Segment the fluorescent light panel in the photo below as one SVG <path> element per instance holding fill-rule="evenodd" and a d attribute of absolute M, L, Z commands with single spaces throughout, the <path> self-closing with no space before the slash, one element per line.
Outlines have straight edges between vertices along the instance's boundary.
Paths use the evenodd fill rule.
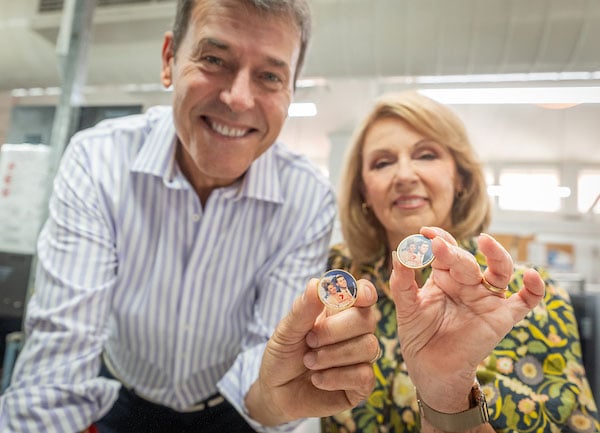
<path fill-rule="evenodd" d="M 568 104 L 591 103 L 600 103 L 600 87 L 526 87 L 492 88 L 486 87 L 482 88 L 456 88 L 422 89 L 419 92 L 442 103 L 449 104 Z"/>
<path fill-rule="evenodd" d="M 317 109 L 315 103 L 292 103 L 288 109 L 288 117 L 313 117 L 317 115 Z"/>
<path fill-rule="evenodd" d="M 553 72 L 531 73 L 480 74 L 444 75 L 399 76 L 385 77 L 380 78 L 381 82 L 392 84 L 455 84 L 478 83 L 527 82 L 560 81 L 579 81 L 600 80 L 600 71 L 574 71 L 572 72 Z"/>

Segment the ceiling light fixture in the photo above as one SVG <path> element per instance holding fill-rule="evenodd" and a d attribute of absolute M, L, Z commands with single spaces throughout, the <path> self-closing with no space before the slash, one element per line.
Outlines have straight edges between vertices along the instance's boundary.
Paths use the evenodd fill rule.
<path fill-rule="evenodd" d="M 313 117 L 317 115 L 317 109 L 315 103 L 292 103 L 288 109 L 288 117 Z"/>
<path fill-rule="evenodd" d="M 585 81 L 596 80 L 600 80 L 600 71 L 574 71 L 572 72 L 553 72 L 531 73 L 479 74 L 446 75 L 398 76 L 383 77 L 379 80 L 385 84 L 457 84 L 480 83 L 496 83 L 509 82 L 513 83 L 536 82 Z"/>
<path fill-rule="evenodd" d="M 500 88 L 484 88 L 456 88 L 420 89 L 419 92 L 444 104 L 569 104 L 573 105 L 583 103 L 600 103 L 600 87 L 522 87 Z"/>

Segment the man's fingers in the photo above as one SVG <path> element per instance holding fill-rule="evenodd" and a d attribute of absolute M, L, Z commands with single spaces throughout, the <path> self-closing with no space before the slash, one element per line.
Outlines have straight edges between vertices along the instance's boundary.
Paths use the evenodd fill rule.
<path fill-rule="evenodd" d="M 315 349 L 305 354 L 304 359 L 304 365 L 308 368 L 314 370 L 320 370 L 335 367 L 374 362 L 378 358 L 381 353 L 379 343 L 376 337 L 371 333 L 367 333 L 354 338 L 330 345 L 326 345 Z"/>
<path fill-rule="evenodd" d="M 293 343 L 303 341 L 306 335 L 313 327 L 316 319 L 323 311 L 323 305 L 318 296 L 318 279 L 311 279 L 307 285 L 304 294 L 296 299 L 293 304 L 291 311 L 282 320 L 277 327 L 272 338 L 281 343 Z"/>
<path fill-rule="evenodd" d="M 357 281 L 357 299 L 355 305 L 349 308 L 330 314 L 325 318 L 316 322 L 306 337 L 307 344 L 312 348 L 316 348 L 338 343 L 352 339 L 367 334 L 373 334 L 378 319 L 376 311 L 371 308 L 375 303 L 377 299 L 376 289 L 370 281 L 362 279 Z"/>
<path fill-rule="evenodd" d="M 354 305 L 356 307 L 369 307 L 375 304 L 378 298 L 376 289 L 373 284 L 369 281 L 365 279 L 361 279 L 357 281 L 357 296 L 356 301 Z"/>
<path fill-rule="evenodd" d="M 343 390 L 347 392 L 354 391 L 362 395 L 364 400 L 368 396 L 374 387 L 375 379 L 373 372 L 373 367 L 367 363 L 353 365 L 329 369 L 313 372 L 311 376 L 311 380 L 314 386 L 322 390 L 331 391 Z"/>

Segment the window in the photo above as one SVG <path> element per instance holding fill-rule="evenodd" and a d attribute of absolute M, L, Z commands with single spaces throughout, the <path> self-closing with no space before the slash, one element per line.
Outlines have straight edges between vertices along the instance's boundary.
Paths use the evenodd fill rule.
<path fill-rule="evenodd" d="M 577 199 L 579 212 L 584 213 L 589 212 L 593 205 L 593 213 L 600 214 L 600 170 L 582 170 L 578 177 L 578 195 Z"/>
<path fill-rule="evenodd" d="M 570 195 L 570 188 L 560 186 L 558 171 L 553 169 L 507 169 L 501 171 L 499 178 L 499 185 L 489 185 L 488 190 L 490 195 L 498 197 L 498 205 L 500 209 L 507 210 L 555 212 L 559 211 L 561 207 L 561 199 Z"/>

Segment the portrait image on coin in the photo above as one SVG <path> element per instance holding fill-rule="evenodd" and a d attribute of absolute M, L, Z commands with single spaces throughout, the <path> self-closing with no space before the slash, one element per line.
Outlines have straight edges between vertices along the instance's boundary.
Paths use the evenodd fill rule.
<path fill-rule="evenodd" d="M 336 310 L 342 310 L 350 307 L 355 303 L 357 294 L 357 284 L 355 278 L 349 273 L 343 270 L 338 269 L 334 269 L 325 273 L 321 278 L 318 285 L 318 293 L 321 300 L 326 307 Z"/>
<path fill-rule="evenodd" d="M 434 257 L 431 246 L 431 239 L 428 238 L 420 234 L 414 234 L 401 241 L 397 248 L 397 254 L 400 261 L 404 266 L 415 269 L 419 269 L 428 266 L 433 261 Z"/>

